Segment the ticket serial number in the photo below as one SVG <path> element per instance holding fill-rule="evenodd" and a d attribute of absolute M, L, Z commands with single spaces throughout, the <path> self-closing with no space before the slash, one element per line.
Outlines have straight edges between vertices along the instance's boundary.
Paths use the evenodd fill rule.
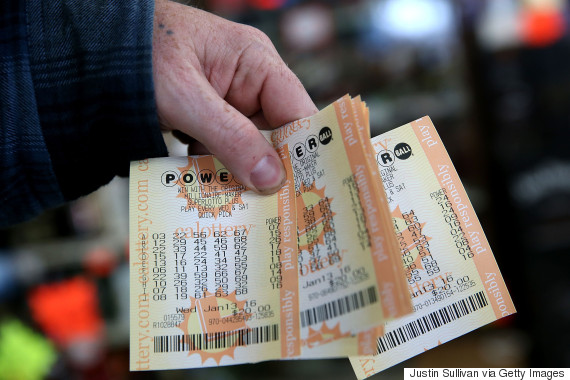
<path fill-rule="evenodd" d="M 455 294 L 460 294 L 476 286 L 476 281 L 472 279 L 467 275 L 456 279 L 448 275 L 446 284 L 438 288 L 433 289 L 431 292 L 431 296 L 421 301 L 414 304 L 413 307 L 414 311 L 423 310 L 421 309 L 427 308 L 431 305 L 438 303 L 446 299 L 451 297 Z"/>

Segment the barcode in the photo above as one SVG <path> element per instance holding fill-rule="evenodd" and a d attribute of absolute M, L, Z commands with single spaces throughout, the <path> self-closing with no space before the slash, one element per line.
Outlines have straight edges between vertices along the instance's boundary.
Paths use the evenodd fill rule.
<path fill-rule="evenodd" d="M 307 310 L 301 311 L 300 316 L 302 328 L 303 327 L 309 326 L 359 309 L 373 303 L 377 302 L 376 287 L 371 287 L 369 288 L 325 304 Z"/>
<path fill-rule="evenodd" d="M 275 324 L 265 326 L 225 332 L 221 332 L 198 334 L 172 335 L 154 336 L 154 353 L 171 352 L 192 351 L 214 349 L 224 349 L 229 347 L 244 346 L 275 341 L 279 339 L 279 324 Z"/>
<path fill-rule="evenodd" d="M 398 346 L 410 340 L 418 337 L 432 330 L 440 327 L 488 305 L 488 302 L 483 291 L 481 291 L 473 295 L 433 312 L 394 330 L 386 333 L 377 339 L 377 354 L 382 353 Z"/>

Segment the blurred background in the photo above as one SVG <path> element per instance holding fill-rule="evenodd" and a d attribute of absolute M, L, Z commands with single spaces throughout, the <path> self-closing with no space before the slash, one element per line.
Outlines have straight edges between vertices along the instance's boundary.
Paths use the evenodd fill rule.
<path fill-rule="evenodd" d="M 224 17 L 259 28 L 269 36 L 291 69 L 297 74 L 320 109 L 347 93 L 360 94 L 370 107 L 373 136 L 429 114 L 449 151 L 483 226 L 519 313 L 480 329 L 383 372 L 374 378 L 403 378 L 403 367 L 570 367 L 570 155 L 570 1 L 562 0 L 203 0 L 192 4 Z M 355 379 L 348 360 L 275 362 L 210 369 L 128 373 L 128 195 L 126 179 L 117 179 L 96 193 L 25 223 L 0 231 L 0 379 L 188 379 L 304 378 Z"/>

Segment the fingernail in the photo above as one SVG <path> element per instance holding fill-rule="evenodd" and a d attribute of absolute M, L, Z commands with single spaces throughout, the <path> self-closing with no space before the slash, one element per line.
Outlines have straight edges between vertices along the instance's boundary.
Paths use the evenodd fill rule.
<path fill-rule="evenodd" d="M 268 194 L 273 193 L 281 187 L 285 180 L 285 171 L 281 162 L 273 156 L 267 155 L 262 158 L 255 166 L 251 172 L 250 177 L 251 182 L 260 193 Z"/>

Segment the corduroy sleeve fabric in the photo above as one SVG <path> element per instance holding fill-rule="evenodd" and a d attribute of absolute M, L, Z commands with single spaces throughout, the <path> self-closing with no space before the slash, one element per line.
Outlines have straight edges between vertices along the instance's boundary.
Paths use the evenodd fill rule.
<path fill-rule="evenodd" d="M 1 77 L 0 140 L 0 225 L 12 224 L 29 218 L 48 208 L 89 193 L 108 182 L 116 175 L 127 175 L 130 160 L 167 155 L 167 151 L 158 124 L 152 77 L 152 37 L 154 0 L 106 1 L 51 0 L 47 1 L 6 0 L 1 4 L 0 71 Z"/>

